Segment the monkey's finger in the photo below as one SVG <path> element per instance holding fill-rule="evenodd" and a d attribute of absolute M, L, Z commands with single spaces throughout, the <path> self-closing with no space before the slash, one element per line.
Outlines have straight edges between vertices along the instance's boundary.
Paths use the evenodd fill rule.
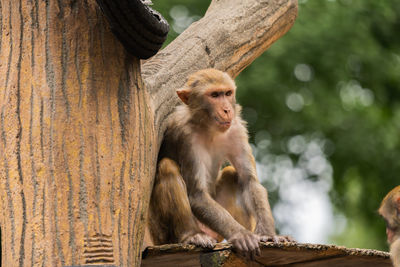
<path fill-rule="evenodd" d="M 214 239 L 208 239 L 206 243 L 207 248 L 211 249 L 214 248 L 216 243 Z"/>
<path fill-rule="evenodd" d="M 257 247 L 256 251 L 256 255 L 259 256 L 261 256 L 261 252 L 260 247 Z"/>
<path fill-rule="evenodd" d="M 201 241 L 201 243 L 204 248 L 209 248 L 210 250 L 213 246 L 212 247 L 212 243 L 211 239 L 206 236 L 200 236 L 199 238 Z"/>
<path fill-rule="evenodd" d="M 241 256 L 245 257 L 246 255 L 244 249 L 244 247 L 242 245 L 240 240 L 236 240 L 232 242 L 234 248 L 236 252 L 240 254 Z"/>
<path fill-rule="evenodd" d="M 288 242 L 297 242 L 290 236 L 284 236 Z"/>
<path fill-rule="evenodd" d="M 287 242 L 290 241 L 286 238 L 288 237 L 283 236 L 279 236 L 279 242 Z"/>
<path fill-rule="evenodd" d="M 258 242 L 255 239 L 251 238 L 246 238 L 246 244 L 250 251 L 254 251 L 258 246 Z"/>
<path fill-rule="evenodd" d="M 275 243 L 288 242 L 293 242 L 291 241 L 292 239 L 288 236 L 276 236 L 274 237 L 274 241 Z"/>
<path fill-rule="evenodd" d="M 259 238 L 255 238 L 255 236 L 248 236 L 248 238 L 246 238 L 246 244 L 249 250 L 249 255 L 251 260 L 254 260 L 257 252 L 257 249 L 259 249 L 259 245 L 258 242 Z"/>
<path fill-rule="evenodd" d="M 209 241 L 205 241 L 204 246 L 205 248 L 212 249 L 213 247 L 211 242 Z"/>
<path fill-rule="evenodd" d="M 186 242 L 189 244 L 198 246 L 200 245 L 198 241 L 197 237 L 196 235 L 192 237 Z"/>
<path fill-rule="evenodd" d="M 241 244 L 243 248 L 244 251 L 248 252 L 249 251 L 249 247 L 248 246 L 245 239 L 243 239 L 242 241 L 241 239 Z"/>
<path fill-rule="evenodd" d="M 205 246 L 206 248 L 206 243 L 204 239 L 200 237 L 197 237 L 198 240 L 197 241 L 200 245 L 200 246 L 204 248 Z"/>
<path fill-rule="evenodd" d="M 255 252 L 256 256 L 261 256 L 260 245 L 258 240 L 256 241 L 255 242 Z"/>
<path fill-rule="evenodd" d="M 255 248 L 250 251 L 251 253 L 250 257 L 253 262 L 256 258 L 256 256 L 259 256 L 257 251 L 259 251 L 259 248 L 257 247 Z"/>
<path fill-rule="evenodd" d="M 245 240 L 244 239 L 240 239 L 239 241 L 240 243 L 240 247 L 243 249 L 241 249 L 246 255 L 249 250 L 249 248 L 248 248 Z"/>
<path fill-rule="evenodd" d="M 261 240 L 259 238 L 255 238 L 257 239 L 253 240 L 253 243 L 255 248 L 254 250 L 255 256 L 260 256 L 261 254 L 259 241 Z"/>
<path fill-rule="evenodd" d="M 270 236 L 266 236 L 264 235 L 260 237 L 260 241 L 265 242 L 273 242 L 274 240 L 274 238 Z"/>
<path fill-rule="evenodd" d="M 248 255 L 248 259 L 252 261 L 256 260 L 255 259 L 255 254 L 254 256 L 255 252 L 253 250 L 249 250 Z"/>
<path fill-rule="evenodd" d="M 247 245 L 249 249 L 247 255 L 248 253 L 248 257 L 252 262 L 255 258 L 255 254 L 254 256 L 255 252 L 255 249 L 251 243 L 247 244 Z"/>

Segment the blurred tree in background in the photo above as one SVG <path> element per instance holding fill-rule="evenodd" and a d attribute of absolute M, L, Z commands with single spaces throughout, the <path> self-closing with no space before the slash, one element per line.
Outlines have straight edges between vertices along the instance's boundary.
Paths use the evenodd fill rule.
<path fill-rule="evenodd" d="M 243 116 L 248 122 L 261 180 L 268 188 L 278 228 L 282 233 L 291 234 L 300 241 L 334 243 L 350 247 L 387 249 L 384 224 L 376 211 L 383 196 L 393 187 L 400 184 L 400 26 L 400 6 L 397 0 L 378 1 L 374 0 L 299 0 L 299 15 L 294 27 L 251 65 L 237 78 L 238 100 L 243 107 Z M 172 26 L 169 41 L 173 39 L 181 32 L 205 13 L 210 1 L 190 0 L 171 0 L 167 1 L 154 1 L 154 7 L 166 17 Z"/>

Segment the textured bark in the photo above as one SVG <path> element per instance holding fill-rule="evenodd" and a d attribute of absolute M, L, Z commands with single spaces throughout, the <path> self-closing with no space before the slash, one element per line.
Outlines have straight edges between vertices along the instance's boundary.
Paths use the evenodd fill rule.
<path fill-rule="evenodd" d="M 0 108 L 1 114 L 0 137 L 1 216 L 3 253 L 2 257 L 4 266 L 50 266 L 79 265 L 93 263 L 132 266 L 139 261 L 143 222 L 147 206 L 156 154 L 152 118 L 141 79 L 139 61 L 126 55 L 122 47 L 110 32 L 102 15 L 94 1 L 28 1 L 2 0 L 1 5 L 1 18 L 0 85 Z"/>
<path fill-rule="evenodd" d="M 140 61 L 126 54 L 122 46 L 111 33 L 107 23 L 94 0 L 72 0 L 44 1 L 0 0 L 0 180 L 2 247 L 2 261 L 4 266 L 60 266 L 94 264 L 107 264 L 119 266 L 138 266 L 148 204 L 156 163 L 156 158 L 164 127 L 163 120 L 173 109 L 176 102 L 175 89 L 182 85 L 187 74 L 200 68 L 213 67 L 229 71 L 234 77 L 271 44 L 288 30 L 294 22 L 297 4 L 295 0 L 260 1 L 256 0 L 214 0 L 205 18 L 193 25 L 161 53 L 144 64 L 144 84 L 141 79 Z"/>

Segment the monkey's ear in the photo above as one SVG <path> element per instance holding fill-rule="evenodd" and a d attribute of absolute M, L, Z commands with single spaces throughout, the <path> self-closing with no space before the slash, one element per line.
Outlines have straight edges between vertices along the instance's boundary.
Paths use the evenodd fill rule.
<path fill-rule="evenodd" d="M 188 105 L 189 98 L 190 92 L 190 90 L 185 89 L 181 89 L 176 91 L 178 96 L 181 100 L 181 101 L 187 105 Z"/>

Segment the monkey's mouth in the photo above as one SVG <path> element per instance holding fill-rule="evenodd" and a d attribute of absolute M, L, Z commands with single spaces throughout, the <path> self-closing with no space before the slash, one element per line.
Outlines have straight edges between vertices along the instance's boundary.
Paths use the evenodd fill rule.
<path fill-rule="evenodd" d="M 214 118 L 218 125 L 219 126 L 222 128 L 227 129 L 230 127 L 231 123 L 230 119 L 229 121 L 225 121 L 221 120 L 214 116 Z"/>

